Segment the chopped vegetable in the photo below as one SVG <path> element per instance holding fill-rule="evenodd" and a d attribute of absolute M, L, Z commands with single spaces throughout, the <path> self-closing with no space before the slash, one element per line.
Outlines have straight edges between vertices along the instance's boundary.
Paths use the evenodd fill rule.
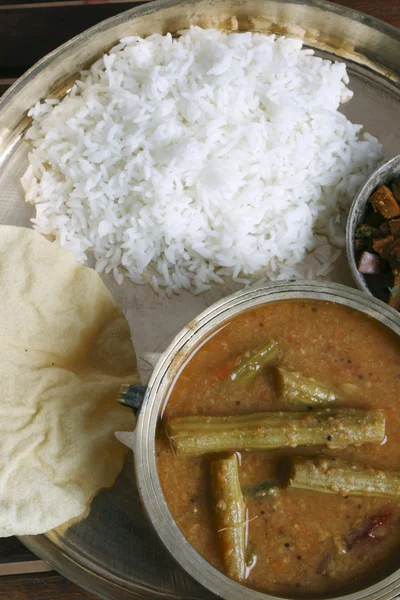
<path fill-rule="evenodd" d="M 358 267 L 359 272 L 366 274 L 379 274 L 381 270 L 381 262 L 379 256 L 370 252 L 364 251 L 361 255 L 359 262 Z"/>
<path fill-rule="evenodd" d="M 374 210 L 381 213 L 386 219 L 389 219 L 400 216 L 400 207 L 396 200 L 396 199 L 392 192 L 388 187 L 384 185 L 377 189 L 375 193 L 371 196 L 370 201 L 373 206 Z"/>
<path fill-rule="evenodd" d="M 372 245 L 375 252 L 382 256 L 382 258 L 387 259 L 390 257 L 390 247 L 394 240 L 393 236 L 390 235 L 384 238 L 376 239 L 373 240 Z"/>
<path fill-rule="evenodd" d="M 354 235 L 354 246 L 359 272 L 372 278 L 368 282 L 374 294 L 380 297 L 386 298 L 389 305 L 400 311 L 400 296 L 397 289 L 397 273 L 400 269 L 400 180 L 391 182 L 390 186 L 380 186 L 369 199 L 374 212 L 370 208 L 366 218 L 367 222 L 358 226 Z M 389 287 L 391 270 L 392 270 L 395 282 Z M 379 275 L 379 279 L 374 278 Z"/>
<path fill-rule="evenodd" d="M 277 370 L 278 382 L 278 386 L 281 397 L 285 400 L 292 403 L 309 406 L 315 404 L 327 404 L 336 401 L 339 397 L 325 384 L 317 382 L 315 379 L 306 377 L 295 371 L 288 370 L 278 366 Z"/>
<path fill-rule="evenodd" d="M 246 510 L 242 492 L 240 487 L 238 461 L 236 454 L 233 454 L 227 458 L 218 459 L 211 462 L 211 485 L 215 518 L 222 560 L 226 573 L 231 578 L 238 581 L 245 579 L 246 573 L 245 532 Z"/>
<path fill-rule="evenodd" d="M 372 226 L 368 224 L 361 224 L 357 229 L 355 235 L 356 238 L 363 239 L 363 238 L 372 239 L 376 238 L 381 237 L 381 232 L 379 229 Z"/>
<path fill-rule="evenodd" d="M 341 460 L 324 458 L 318 459 L 294 458 L 292 464 L 292 471 L 288 487 L 328 493 L 335 493 L 345 496 L 349 495 L 364 496 L 400 497 L 400 474 L 378 470 Z"/>
<path fill-rule="evenodd" d="M 273 341 L 269 341 L 268 343 L 257 349 L 252 351 L 242 360 L 239 363 L 232 371 L 230 376 L 233 381 L 240 383 L 250 382 L 257 374 L 260 369 L 276 358 L 278 351 L 278 345 Z"/>
<path fill-rule="evenodd" d="M 296 447 L 300 445 L 330 445 L 334 447 L 340 447 L 368 442 L 381 442 L 385 434 L 385 421 L 384 412 L 380 410 L 366 410 L 350 408 L 339 408 L 335 409 L 323 409 L 312 412 L 269 412 L 220 417 L 204 416 L 175 417 L 167 422 L 167 434 L 177 455 L 186 456 L 193 456 L 216 452 L 245 449 L 263 450 L 288 447 Z"/>
<path fill-rule="evenodd" d="M 276 491 L 278 487 L 278 483 L 273 481 L 265 481 L 248 488 L 244 490 L 244 495 L 253 498 L 257 499 L 258 498 L 262 498 L 268 496 L 272 494 Z"/>
<path fill-rule="evenodd" d="M 368 541 L 376 542 L 383 538 L 387 523 L 392 519 L 392 512 L 388 512 L 383 514 L 374 515 L 367 519 L 365 523 L 358 530 L 354 530 L 350 532 L 345 541 L 348 550 L 351 550 L 361 542 Z"/>

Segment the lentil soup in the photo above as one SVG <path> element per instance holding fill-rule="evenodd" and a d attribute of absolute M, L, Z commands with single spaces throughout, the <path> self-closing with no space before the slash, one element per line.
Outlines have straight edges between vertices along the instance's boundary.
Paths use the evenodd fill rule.
<path fill-rule="evenodd" d="M 171 386 L 156 440 L 157 467 L 162 489 L 171 514 L 185 537 L 202 556 L 218 569 L 251 588 L 275 595 L 321 597 L 354 591 L 395 568 L 400 536 L 400 484 L 396 471 L 400 471 L 400 445 L 397 441 L 400 433 L 400 346 L 397 336 L 366 315 L 336 303 L 310 300 L 292 300 L 268 303 L 242 313 L 227 322 L 193 352 Z M 236 427 L 246 427 L 258 418 L 269 426 L 272 412 L 280 423 L 284 410 L 286 421 L 282 427 L 289 441 L 270 449 L 254 449 L 233 446 L 219 451 L 199 446 L 185 454 L 171 431 L 174 420 L 191 416 L 191 432 L 195 427 L 193 418 L 203 420 L 216 432 L 221 424 L 212 418 L 222 416 L 229 436 Z M 243 526 L 237 537 L 232 538 L 233 527 L 224 527 L 218 511 L 231 501 L 215 490 L 221 482 L 231 486 L 240 507 L 232 517 Z M 295 415 L 311 428 L 318 426 L 324 436 L 324 443 L 316 436 L 313 445 L 301 445 L 301 426 L 289 424 Z M 280 368 L 305 380 L 306 394 L 292 395 L 289 381 L 283 386 Z M 357 431 L 344 427 L 348 411 L 356 413 Z M 229 468 L 229 459 L 238 474 L 238 482 L 220 469 Z M 255 367 L 252 351 L 262 348 L 263 358 Z M 231 543 L 239 549 L 233 571 Z M 236 569 L 241 560 L 245 566 L 242 573 Z M 241 543 L 244 549 L 244 557 L 239 556 Z M 325 412 L 331 425 L 326 429 Z M 325 481 L 333 473 L 334 482 Z M 200 442 L 209 443 L 209 436 Z"/>

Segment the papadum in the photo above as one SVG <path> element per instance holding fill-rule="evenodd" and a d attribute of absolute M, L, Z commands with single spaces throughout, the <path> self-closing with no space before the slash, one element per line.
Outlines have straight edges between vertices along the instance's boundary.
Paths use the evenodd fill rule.
<path fill-rule="evenodd" d="M 112 486 L 122 466 L 126 450 L 114 436 L 114 431 L 134 429 L 134 417 L 129 409 L 119 406 L 116 399 L 120 385 L 139 382 L 134 351 L 128 324 L 119 307 L 97 273 L 91 269 L 77 265 L 71 254 L 32 230 L 8 226 L 0 226 L 0 452 L 0 536 L 40 534 L 87 513 L 88 504 L 100 489 Z"/>

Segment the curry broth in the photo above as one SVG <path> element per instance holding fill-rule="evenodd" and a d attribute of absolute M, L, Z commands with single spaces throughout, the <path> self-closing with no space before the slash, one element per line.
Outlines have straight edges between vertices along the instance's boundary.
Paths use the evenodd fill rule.
<path fill-rule="evenodd" d="M 398 401 L 400 393 L 400 346 L 395 334 L 361 313 L 332 302 L 292 300 L 269 303 L 247 311 L 232 319 L 194 353 L 172 386 L 163 417 L 195 415 L 232 415 L 250 412 L 289 409 L 278 398 L 272 369 L 262 369 L 252 384 L 238 384 L 224 377 L 224 371 L 235 357 L 264 343 L 271 338 L 277 341 L 281 350 L 282 364 L 327 384 L 346 396 L 345 406 L 366 408 L 384 408 L 386 418 L 386 441 L 382 444 L 369 444 L 337 450 L 326 447 L 249 452 L 241 452 L 240 482 L 243 490 L 282 474 L 282 457 L 290 455 L 329 455 L 345 458 L 387 470 L 400 471 L 400 407 Z M 400 500 L 328 494 L 278 488 L 277 492 L 262 498 L 245 497 L 248 511 L 248 544 L 249 572 L 246 585 L 271 594 L 295 596 L 307 595 L 322 596 L 359 588 L 380 572 L 391 567 L 399 547 L 400 523 Z M 161 427 L 156 442 L 158 471 L 162 489 L 170 511 L 182 533 L 199 553 L 218 569 L 223 570 L 212 518 L 209 483 L 209 457 L 183 458 L 174 455 Z M 385 521 L 371 538 L 367 530 L 380 520 Z"/>

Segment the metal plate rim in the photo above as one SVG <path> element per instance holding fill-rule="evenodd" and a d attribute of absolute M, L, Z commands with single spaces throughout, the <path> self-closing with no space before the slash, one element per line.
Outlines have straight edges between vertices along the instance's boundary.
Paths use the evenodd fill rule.
<path fill-rule="evenodd" d="M 90 571 L 82 565 L 77 563 L 72 557 L 65 554 L 44 536 L 22 536 L 18 538 L 30 549 L 73 581 L 104 599 L 117 598 L 128 600 L 128 598 L 147 599 L 156 597 L 142 591 L 135 592 L 131 589 L 119 586 L 117 582 L 105 579 L 95 571 Z M 0 101 L 0 114 L 8 105 L 16 100 L 21 91 L 31 83 L 38 71 L 51 68 L 55 60 L 78 42 L 83 41 L 98 32 L 104 31 L 112 25 L 125 22 L 145 14 L 150 14 L 159 10 L 180 5 L 196 4 L 196 0 L 158 0 L 127 10 L 116 16 L 107 19 L 78 35 L 57 48 L 39 61 L 11 86 Z M 315 7 L 360 23 L 400 44 L 400 30 L 376 18 L 367 16 L 360 12 L 323 0 L 274 0 L 279 3 Z M 157 598 L 172 598 L 168 592 L 164 597 L 157 593 Z M 387 82 L 394 84 L 388 77 Z"/>

